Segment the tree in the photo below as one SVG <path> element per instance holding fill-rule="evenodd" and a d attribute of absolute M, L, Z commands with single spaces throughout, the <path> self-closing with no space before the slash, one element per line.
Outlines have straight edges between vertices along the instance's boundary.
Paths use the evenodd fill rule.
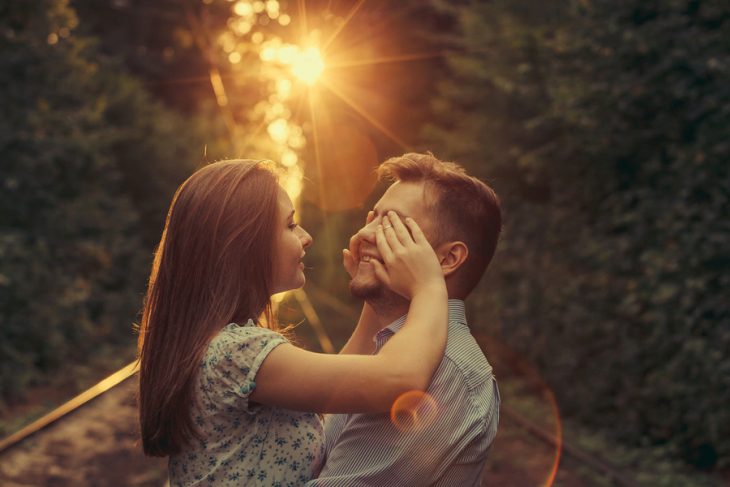
<path fill-rule="evenodd" d="M 89 364 L 105 354 L 120 354 L 131 359 L 134 339 L 132 324 L 139 309 L 152 253 L 151 240 L 161 232 L 165 209 L 176 186 L 202 158 L 201 132 L 159 105 L 115 62 L 99 54 L 92 39 L 73 35 L 78 19 L 64 0 L 46 0 L 39 2 L 12 2 L 1 5 L 0 73 L 3 116 L 0 120 L 0 158 L 3 170 L 0 198 L 0 375 L 0 400 L 15 400 L 27 387 L 45 382 L 70 364 Z M 148 193 L 130 193 L 131 186 Z M 136 181 L 141 177 L 148 178 L 144 186 Z"/>
<path fill-rule="evenodd" d="M 730 415 L 724 406 L 730 399 L 728 305 L 721 295 L 728 282 L 728 191 L 730 176 L 725 128 L 730 121 L 730 95 L 723 85 L 728 73 L 728 13 L 719 2 L 594 2 L 547 4 L 537 9 L 525 2 L 468 3 L 451 9 L 461 26 L 461 44 L 470 54 L 451 59 L 452 76 L 443 84 L 433 104 L 437 122 L 423 133 L 441 152 L 465 162 L 492 181 L 503 199 L 507 221 L 483 308 L 498 309 L 499 329 L 515 347 L 534 357 L 557 392 L 564 411 L 634 444 L 663 444 L 698 467 L 726 466 L 730 460 L 730 443 L 720 432 L 730 429 Z"/>

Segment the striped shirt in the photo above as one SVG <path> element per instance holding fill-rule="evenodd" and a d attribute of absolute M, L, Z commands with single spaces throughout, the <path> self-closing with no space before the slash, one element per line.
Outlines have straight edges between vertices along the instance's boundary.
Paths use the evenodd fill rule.
<path fill-rule="evenodd" d="M 409 416 L 384 414 L 347 414 L 329 415 L 325 421 L 326 461 L 318 479 L 307 483 L 308 487 L 403 486 L 468 486 L 479 485 L 488 451 L 496 435 L 499 416 L 499 393 L 492 369 L 470 332 L 466 322 L 463 301 L 450 299 L 448 340 L 445 355 L 432 380 L 427 392 L 433 401 L 427 398 L 419 403 L 416 422 L 407 422 Z M 375 336 L 376 353 L 406 322 L 404 315 Z"/>

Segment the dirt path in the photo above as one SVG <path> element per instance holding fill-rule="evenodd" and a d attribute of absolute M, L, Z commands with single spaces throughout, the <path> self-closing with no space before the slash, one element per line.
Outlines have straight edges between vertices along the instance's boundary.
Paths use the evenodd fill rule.
<path fill-rule="evenodd" d="M 537 487 L 550 485 L 550 480 L 556 459 L 556 448 L 531 435 L 503 414 L 500 419 L 499 432 L 490 450 L 482 479 L 482 486 Z M 588 472 L 564 456 L 559 461 L 557 470 L 554 474 L 554 485 L 564 487 L 582 487 L 587 485 L 611 485 L 610 482 L 603 484 L 597 484 L 595 476 L 592 472 Z"/>
<path fill-rule="evenodd" d="M 52 425 L 0 455 L 0 487 L 27 486 L 137 486 L 162 487 L 166 482 L 166 459 L 148 459 L 142 454 L 137 435 L 137 415 L 134 393 L 136 379 L 129 379 Z M 503 414 L 501 418 L 499 432 L 490 452 L 484 471 L 482 486 L 534 487 L 548 485 L 554 467 L 556 452 L 554 447 L 534 437 Z M 535 373 L 509 357 L 505 359 L 495 352 L 499 350 L 498 344 L 487 344 L 492 352 L 495 370 L 501 371 L 500 387 L 503 407 L 512 407 L 528 413 L 531 422 L 546 431 L 556 431 L 556 414 L 539 380 L 530 377 Z M 556 473 L 554 486 L 575 487 L 590 485 L 611 485 L 600 480 L 577 462 L 562 458 Z"/>
<path fill-rule="evenodd" d="M 555 458 L 555 451 L 543 442 L 529 435 L 523 430 L 508 420 L 501 420 L 499 433 L 490 451 L 482 479 L 482 486 L 537 487 L 547 485 Z M 566 468 L 564 464 L 559 466 L 555 480 L 555 485 L 566 487 L 582 487 L 589 484 L 575 472 Z"/>
<path fill-rule="evenodd" d="M 149 459 L 143 456 L 136 435 L 136 409 L 134 399 L 134 380 L 130 379 L 95 400 L 0 456 L 0 485 L 7 487 L 34 486 L 97 486 L 101 487 L 136 486 L 162 487 L 166 480 L 166 461 L 162 459 Z M 551 472 L 555 453 L 554 449 L 531 436 L 504 417 L 485 469 L 482 486 L 495 486 L 530 487 L 544 485 Z M 571 470 L 559 468 L 555 484 L 569 487 L 586 485 L 585 481 Z M 509 393 L 503 400 L 509 401 Z"/>
<path fill-rule="evenodd" d="M 95 486 L 104 487 L 137 486 L 162 487 L 166 480 L 166 461 L 162 459 L 147 459 L 142 453 L 137 441 L 137 422 L 134 395 L 135 379 L 130 379 L 95 399 L 83 407 L 0 455 L 0 485 L 5 487 L 36 486 L 60 487 L 65 486 Z"/>

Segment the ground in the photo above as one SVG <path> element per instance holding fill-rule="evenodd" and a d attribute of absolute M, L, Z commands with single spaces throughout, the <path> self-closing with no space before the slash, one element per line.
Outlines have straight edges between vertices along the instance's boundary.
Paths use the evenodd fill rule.
<path fill-rule="evenodd" d="M 726 475 L 701 475 L 686 468 L 651 460 L 652 452 L 645 448 L 626 450 L 605 437 L 563 424 L 558 407 L 548 387 L 531 364 L 488 337 L 476 337 L 493 364 L 499 381 L 502 403 L 499 432 L 489 454 L 482 478 L 482 486 L 528 487 L 553 485 L 566 487 L 615 485 L 605 474 L 590 467 L 563 451 L 554 471 L 558 450 L 550 441 L 561 437 L 566 444 L 595 458 L 595 451 L 600 452 L 600 463 L 618 465 L 625 476 L 639 485 L 657 487 L 730 485 Z M 4 487 L 39 486 L 149 486 L 161 487 L 166 484 L 166 460 L 146 458 L 142 453 L 138 435 L 134 378 L 126 381 L 45 429 L 0 454 L 0 484 Z M 525 419 L 531 428 L 542 432 L 542 440 L 525 428 Z M 30 395 L 33 404 L 42 402 L 37 397 Z"/>
<path fill-rule="evenodd" d="M 137 420 L 134 396 L 135 379 L 130 379 L 99 397 L 78 410 L 0 455 L 0 484 L 6 487 L 37 486 L 77 486 L 81 485 L 106 486 L 164 486 L 166 479 L 166 460 L 143 457 L 137 434 Z M 530 435 L 511 421 L 503 418 L 484 473 L 483 485 L 534 486 L 544 485 L 554 460 L 555 449 Z M 571 469 L 559 468 L 555 484 L 569 487 L 587 485 L 580 476 Z"/>
<path fill-rule="evenodd" d="M 166 479 L 166 459 L 148 459 L 142 454 L 137 432 L 137 419 L 134 395 L 134 379 L 130 379 L 26 440 L 0 455 L 0 484 L 6 487 L 39 486 L 57 487 L 64 486 L 96 486 L 100 487 L 139 486 L 163 486 Z"/>

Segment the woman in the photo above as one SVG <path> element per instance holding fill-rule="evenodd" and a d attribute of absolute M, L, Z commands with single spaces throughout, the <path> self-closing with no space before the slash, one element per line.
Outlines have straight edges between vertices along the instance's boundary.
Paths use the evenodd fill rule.
<path fill-rule="evenodd" d="M 332 355 L 309 352 L 290 344 L 274 325 L 270 299 L 273 294 L 303 286 L 305 279 L 301 260 L 313 239 L 295 222 L 292 204 L 268 163 L 244 160 L 216 162 L 199 170 L 180 186 L 173 199 L 151 272 L 141 323 L 139 342 L 140 378 L 140 420 L 144 452 L 154 456 L 169 456 L 170 485 L 299 485 L 317 475 L 323 460 L 322 428 L 318 412 L 387 412 L 395 399 L 407 390 L 425 390 L 442 356 L 446 341 L 447 295 L 441 268 L 434 253 L 415 222 L 386 217 L 377 232 L 377 245 L 384 262 L 370 260 L 379 278 L 412 302 L 406 324 L 376 356 Z"/>

